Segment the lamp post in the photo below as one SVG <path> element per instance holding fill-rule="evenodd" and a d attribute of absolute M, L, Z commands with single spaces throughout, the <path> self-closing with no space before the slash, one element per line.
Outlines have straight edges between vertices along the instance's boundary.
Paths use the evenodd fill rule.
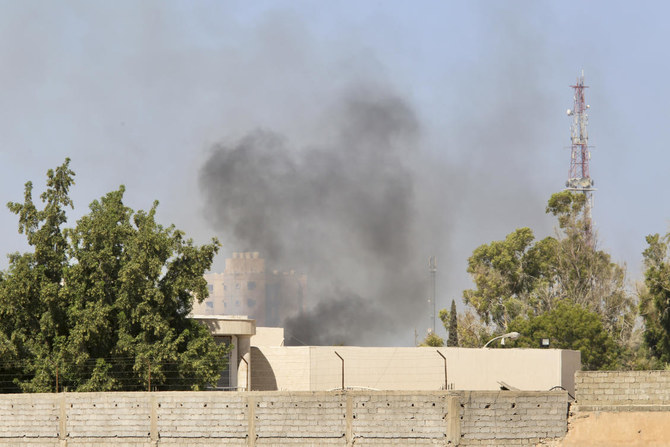
<path fill-rule="evenodd" d="M 484 348 L 488 347 L 489 344 L 496 340 L 501 339 L 502 339 L 501 343 L 504 347 L 504 342 L 506 338 L 508 338 L 512 340 L 519 338 L 520 334 L 517 332 L 511 332 L 496 337 L 488 341 L 483 347 Z"/>

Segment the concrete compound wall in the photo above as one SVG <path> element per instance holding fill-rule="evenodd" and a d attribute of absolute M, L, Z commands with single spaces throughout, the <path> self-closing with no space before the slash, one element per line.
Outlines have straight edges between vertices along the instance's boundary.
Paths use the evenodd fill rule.
<path fill-rule="evenodd" d="M 439 392 L 404 392 L 335 391 L 329 392 L 183 392 L 125 393 L 77 393 L 0 395 L 0 445 L 55 446 L 156 446 L 160 445 L 259 446 L 298 446 L 477 445 L 502 446 L 532 445 L 543 440 L 556 440 L 565 435 L 567 423 L 567 395 L 563 392 Z"/>
<path fill-rule="evenodd" d="M 639 408 L 643 406 L 660 407 L 657 409 L 665 411 L 670 410 L 670 371 L 581 371 L 576 374 L 577 400 L 580 411 L 604 410 L 608 409 L 621 410 L 623 406 L 634 406 Z"/>
<path fill-rule="evenodd" d="M 576 374 L 576 402 L 571 408 L 568 434 L 560 445 L 566 447 L 666 446 L 670 444 L 670 371 L 581 371 Z"/>

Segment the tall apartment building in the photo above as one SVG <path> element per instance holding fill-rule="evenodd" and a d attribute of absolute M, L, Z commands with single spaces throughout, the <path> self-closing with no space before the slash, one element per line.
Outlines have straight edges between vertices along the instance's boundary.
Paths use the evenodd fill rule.
<path fill-rule="evenodd" d="M 306 275 L 298 274 L 293 271 L 285 272 L 273 271 L 267 273 L 265 261 L 257 252 L 233 253 L 232 258 L 226 259 L 224 272 L 206 274 L 204 278 L 208 281 L 209 297 L 201 303 L 194 303 L 193 315 L 246 315 L 256 320 L 257 326 L 279 326 L 285 318 L 295 315 L 303 310 L 306 281 Z"/>

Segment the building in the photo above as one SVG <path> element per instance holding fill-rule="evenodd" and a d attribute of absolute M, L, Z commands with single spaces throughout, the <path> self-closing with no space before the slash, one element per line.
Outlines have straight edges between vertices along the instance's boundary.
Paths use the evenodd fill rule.
<path fill-rule="evenodd" d="M 489 390 L 512 389 L 528 391 L 548 391 L 555 387 L 564 388 L 574 396 L 574 373 L 582 368 L 580 351 L 553 349 L 522 349 L 396 347 L 316 346 L 255 346 L 252 340 L 251 354 L 252 370 L 251 380 L 252 390 L 267 391 L 271 390 L 288 391 L 321 391 L 341 388 L 343 380 L 345 388 L 383 390 Z"/>
<path fill-rule="evenodd" d="M 221 377 L 217 384 L 217 388 L 223 390 L 248 390 L 251 372 L 250 364 L 251 360 L 250 350 L 252 337 L 256 334 L 256 322 L 244 316 L 204 315 L 193 315 L 192 318 L 205 325 L 213 336 L 216 342 L 228 345 L 232 344 L 233 348 L 229 355 L 227 369 L 222 372 Z"/>
<path fill-rule="evenodd" d="M 321 391 L 341 388 L 343 380 L 345 388 L 384 390 L 499 390 L 504 388 L 528 391 L 547 391 L 556 387 L 565 388 L 573 397 L 575 389 L 574 374 L 581 369 L 581 356 L 579 351 L 552 349 L 520 349 L 397 347 L 315 346 L 283 347 L 284 336 L 283 329 L 256 327 L 255 321 L 242 316 L 195 316 L 197 320 L 207 325 L 217 341 L 233 344 L 228 370 L 223 372 L 217 388 L 259 391 Z"/>
<path fill-rule="evenodd" d="M 224 272 L 204 275 L 208 283 L 209 297 L 201 303 L 194 303 L 193 315 L 246 315 L 256 320 L 259 326 L 280 326 L 285 318 L 296 315 L 303 310 L 306 284 L 306 275 L 298 274 L 294 271 L 282 272 L 275 270 L 267 272 L 265 260 L 256 252 L 233 253 L 232 258 L 226 259 Z"/>

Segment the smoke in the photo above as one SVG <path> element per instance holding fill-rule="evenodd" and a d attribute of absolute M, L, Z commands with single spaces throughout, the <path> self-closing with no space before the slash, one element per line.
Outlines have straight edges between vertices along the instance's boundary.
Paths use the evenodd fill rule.
<path fill-rule="evenodd" d="M 511 17 L 501 22 L 498 15 L 491 17 L 501 39 L 482 43 L 475 60 L 462 64 L 431 92 L 431 101 L 422 101 L 420 109 L 414 107 L 416 97 L 380 76 L 367 84 L 361 80 L 372 79 L 368 69 L 351 77 L 348 88 L 314 88 L 308 110 L 286 110 L 292 125 L 257 129 L 215 144 L 201 167 L 199 180 L 208 220 L 234 251 L 260 251 L 272 268 L 301 270 L 308 275 L 307 311 L 284 322 L 289 341 L 306 344 L 408 344 L 413 327 L 423 336 L 430 323 L 428 256 L 438 255 L 438 310 L 471 286 L 466 273 L 467 259 L 478 245 L 502 238 L 517 227 L 531 226 L 539 237 L 550 234 L 553 222 L 543 214 L 547 198 L 560 187 L 567 164 L 559 160 L 561 144 L 553 129 L 564 129 L 562 98 L 571 94 L 562 79 L 556 80 L 544 42 L 533 32 L 516 32 L 519 24 Z M 556 81 L 556 94 L 543 88 L 541 79 Z M 306 89 L 290 84 L 285 87 L 304 99 Z M 299 63 L 303 66 L 313 67 L 311 56 L 308 52 Z M 240 132 L 235 126 L 226 133 Z"/>
<path fill-rule="evenodd" d="M 377 338 L 402 320 L 413 321 L 420 314 L 416 303 L 425 303 L 426 272 L 419 260 L 420 215 L 416 199 L 417 172 L 412 163 L 418 151 L 420 125 L 408 102 L 390 92 L 374 91 L 361 87 L 353 89 L 331 109 L 327 121 L 332 126 L 321 133 L 325 141 L 316 141 L 304 148 L 295 148 L 289 138 L 268 130 L 257 130 L 232 143 L 215 145 L 201 172 L 201 185 L 209 205 L 211 219 L 217 229 L 231 232 L 238 244 L 261 252 L 271 265 L 287 268 L 299 267 L 307 272 L 313 305 L 308 313 L 285 322 L 287 332 L 305 343 L 318 344 L 359 342 L 374 333 Z"/>

